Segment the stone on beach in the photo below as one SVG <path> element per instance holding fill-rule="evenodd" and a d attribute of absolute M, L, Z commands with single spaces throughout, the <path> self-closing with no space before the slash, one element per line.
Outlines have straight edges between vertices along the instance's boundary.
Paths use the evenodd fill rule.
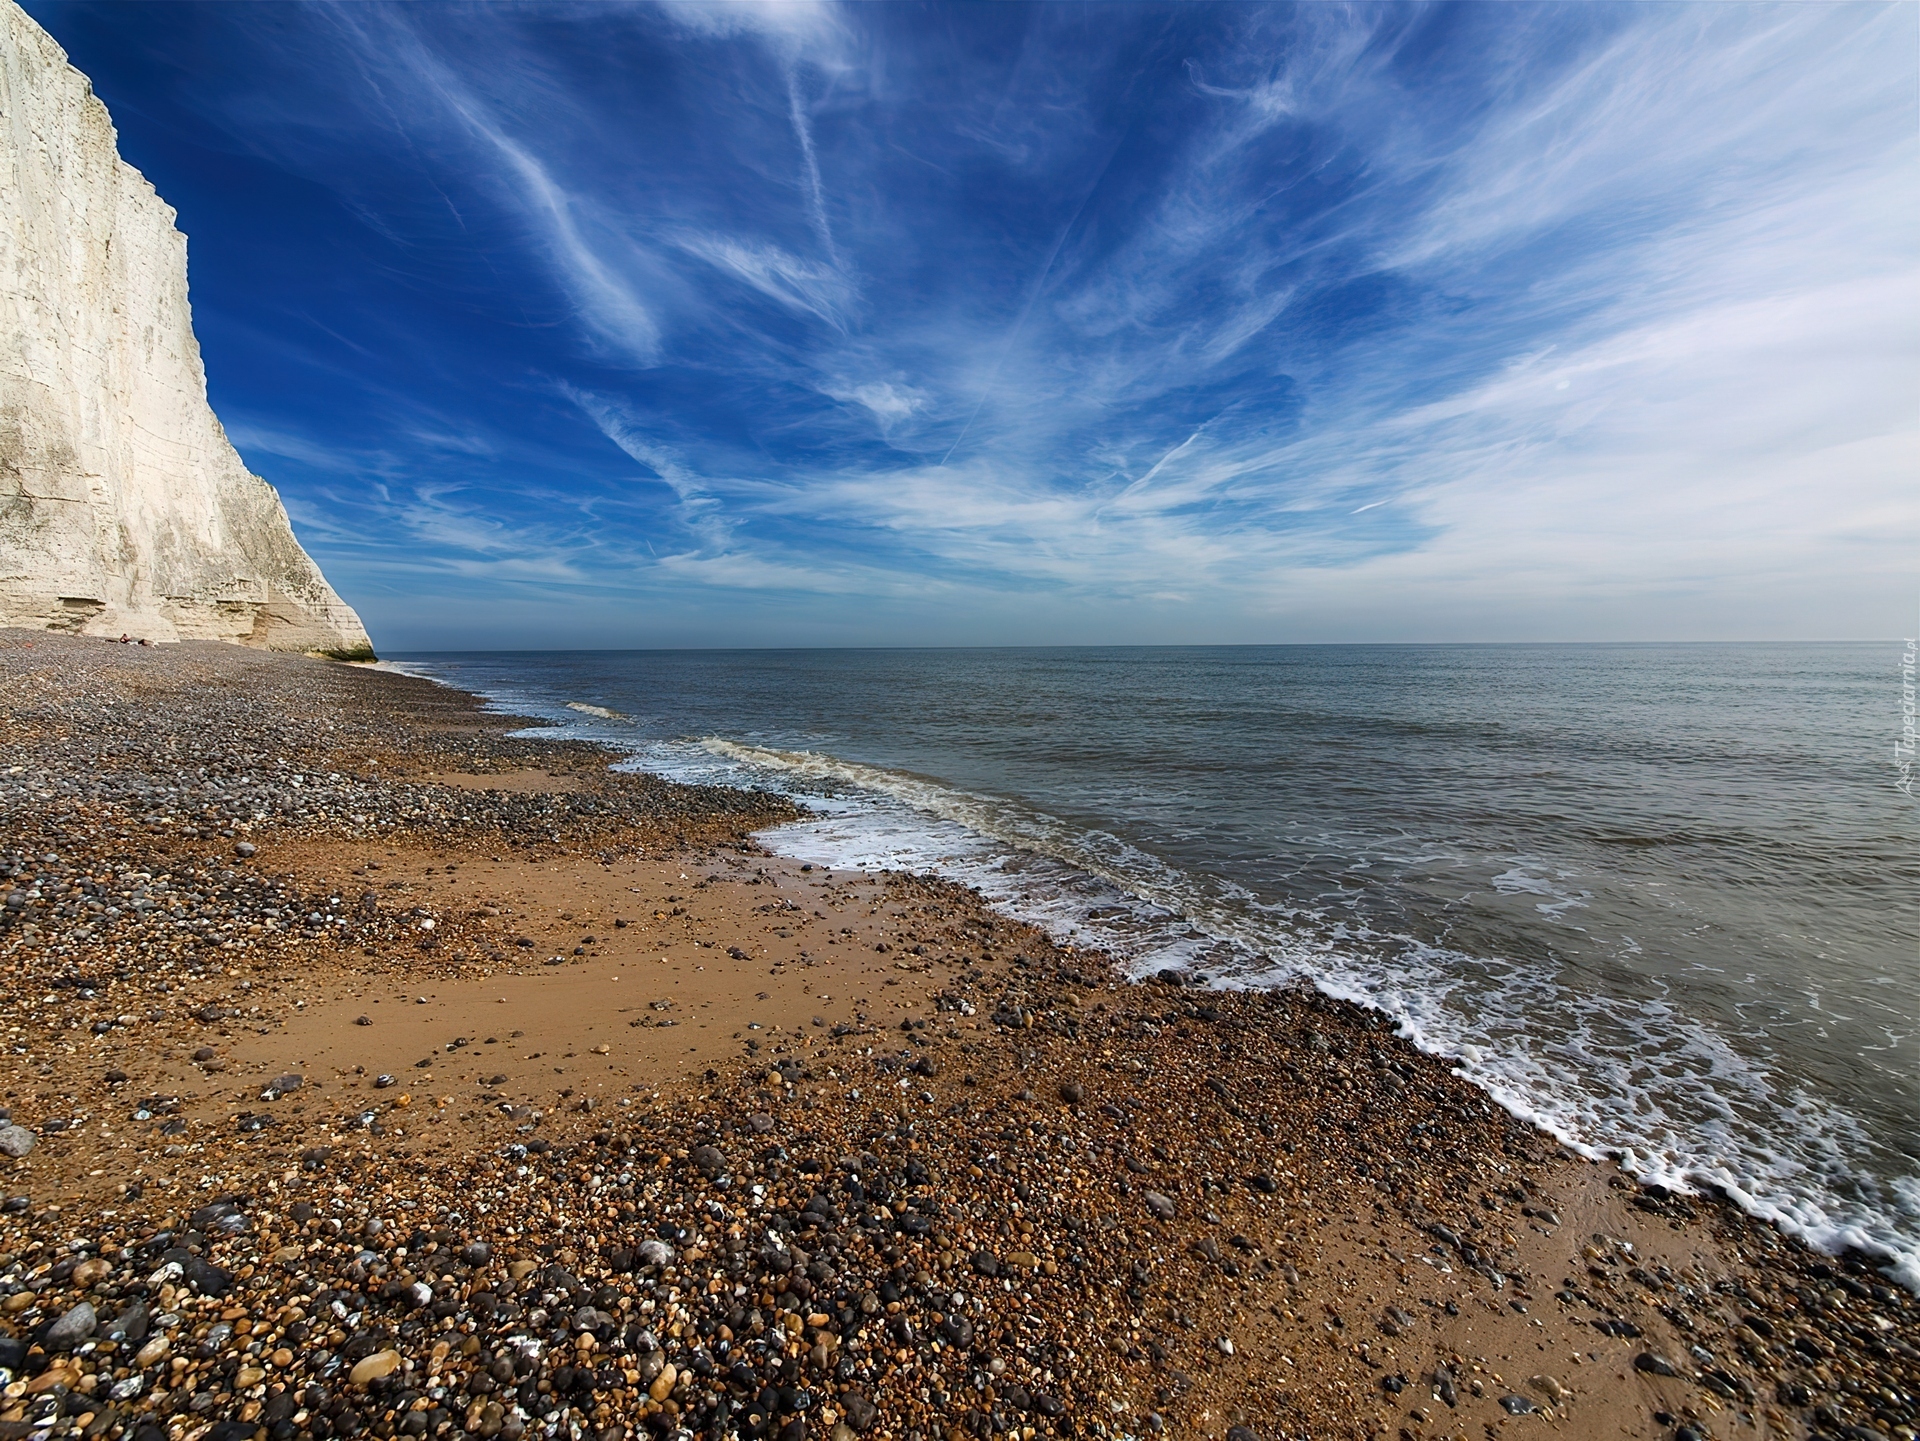
<path fill-rule="evenodd" d="M 48 1327 L 44 1340 L 48 1350 L 65 1350 L 76 1346 L 93 1335 L 97 1324 L 96 1310 L 91 1303 L 83 1301 L 69 1309 Z"/>
<path fill-rule="evenodd" d="M 1661 1354 L 1650 1352 L 1641 1352 L 1634 1357 L 1633 1364 L 1635 1370 L 1663 1377 L 1676 1377 L 1681 1374 L 1677 1365 L 1671 1360 Z"/>
<path fill-rule="evenodd" d="M 385 1349 L 368 1356 L 354 1364 L 348 1376 L 350 1383 L 361 1387 L 386 1377 L 400 1368 L 403 1359 L 396 1350 Z"/>
<path fill-rule="evenodd" d="M 0 692 L 39 775 L 81 774 L 99 742 L 125 747 L 113 782 L 48 803 L 0 773 L 0 795 L 23 838 L 13 889 L 76 899 L 0 925 L 1 987 L 22 1019 L 12 1105 L 49 1126 L 0 1222 L 0 1361 L 23 1382 L 114 1416 L 101 1436 L 338 1437 L 756 1436 L 1200 1434 L 1353 1436 L 1517 1424 L 1504 1399 L 1525 1390 L 1585 1434 L 1620 1434 L 1664 1394 L 1875 1425 L 1868 1386 L 1908 1394 L 1916 1310 L 1856 1258 L 1818 1258 L 1713 1202 L 1662 1197 L 1558 1150 L 1364 1012 L 1306 991 L 1227 993 L 1121 983 L 944 881 L 804 873 L 754 849 L 776 801 L 601 775 L 606 756 L 522 735 L 457 694 L 401 677 L 250 656 L 244 673 L 191 650 L 168 654 L 192 693 L 92 717 L 86 695 L 112 693 L 118 649 L 55 709 L 43 698 L 49 658 L 90 666 L 82 641 L 48 639 L 26 667 L 0 642 Z M 263 768 L 221 758 L 242 743 L 307 775 L 289 805 L 326 805 L 256 823 L 273 867 L 235 867 L 218 832 L 192 841 L 141 836 L 144 795 Z M 514 794 L 434 787 L 427 772 L 559 764 L 578 764 L 577 812 L 519 812 Z M 717 961 L 732 940 L 757 957 L 730 1037 Z M 56 1356 L 46 1331 L 83 1301 L 121 1319 Z M 602 968 L 538 966 L 552 945 L 617 932 Z M 627 1028 L 618 1011 L 667 997 L 683 1029 Z M 1631 1370 L 1640 1347 L 1701 1362 L 1677 1380 Z M 1605 1361 L 1570 1378 L 1577 1396 L 1549 1390 L 1545 1354 Z M 1607 1238 L 1555 1240 L 1523 1222 L 1550 1209 Z M 379 1082 L 431 1051 L 432 1089 Z M 336 754 L 410 778 L 348 785 Z M 442 949 L 419 951 L 416 909 L 431 901 Z M 231 1063 L 231 1080 L 184 1064 L 200 1045 Z M 261 1092 L 298 1071 L 300 1089 L 263 1104 Z M 843 921 L 861 944 L 822 954 Z M 540 995 L 575 997 L 536 1023 Z"/>

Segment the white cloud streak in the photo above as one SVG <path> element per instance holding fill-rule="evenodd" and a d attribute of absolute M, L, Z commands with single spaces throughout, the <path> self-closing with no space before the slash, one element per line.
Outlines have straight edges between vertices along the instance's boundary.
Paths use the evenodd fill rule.
<path fill-rule="evenodd" d="M 813 315 L 844 334 L 849 329 L 854 297 L 842 276 L 836 270 L 800 259 L 776 246 L 722 235 L 684 234 L 675 238 L 679 248 L 796 312 Z"/>
<path fill-rule="evenodd" d="M 810 217 L 830 264 L 837 270 L 841 268 L 841 261 L 835 245 L 829 220 L 810 120 L 802 95 L 797 65 L 788 63 L 785 75 L 790 115 L 796 139 L 800 149 Z"/>
<path fill-rule="evenodd" d="M 486 147 L 498 164 L 492 171 L 536 236 L 554 280 L 573 303 L 581 324 L 615 355 L 640 366 L 654 365 L 661 353 L 662 325 L 631 272 L 644 267 L 644 253 L 629 240 L 613 248 L 587 236 L 593 204 L 563 185 L 530 146 L 511 134 L 489 105 L 424 42 L 403 13 L 386 10 L 366 12 L 343 6 L 326 12 L 337 30 L 360 54 L 364 73 L 382 87 L 402 128 L 414 122 L 420 97 L 428 97 Z"/>
<path fill-rule="evenodd" d="M 1920 307 L 1912 8 L 1687 6 L 1596 12 L 1571 61 L 1546 60 L 1537 30 L 1560 12 L 1516 8 L 1488 57 L 1485 103 L 1436 119 L 1400 72 L 1385 11 L 1238 11 L 1238 42 L 1184 72 L 1201 117 L 1129 208 L 1004 245 L 998 295 L 881 293 L 872 259 L 915 238 L 876 196 L 894 139 L 822 121 L 803 76 L 858 87 L 850 17 L 828 6 L 666 5 L 685 45 L 760 55 L 758 109 L 775 187 L 789 186 L 787 128 L 801 159 L 786 227 L 621 211 L 510 115 L 529 110 L 483 98 L 406 30 L 397 46 L 353 20 L 372 71 L 424 90 L 483 150 L 589 334 L 631 366 L 672 364 L 681 329 L 746 336 L 725 377 L 755 396 L 806 394 L 821 410 L 767 421 L 753 442 L 674 429 L 604 376 L 560 391 L 671 497 L 632 572 L 688 586 L 817 595 L 826 609 L 938 592 L 959 606 L 1023 596 L 1027 622 L 1108 606 L 1123 627 L 1150 605 L 1193 616 L 1181 639 L 1738 637 L 1876 633 L 1911 595 Z M 1102 149 L 1066 120 L 1055 152 L 1038 106 L 1021 124 L 954 120 L 940 158 L 1053 177 L 1059 194 L 1096 196 Z M 502 554 L 454 494 L 434 494 L 394 511 L 406 530 L 477 558 Z M 1336 283 L 1378 281 L 1408 314 L 1335 345 L 1316 337 Z M 585 529 L 539 540 L 556 574 L 588 575 Z M 790 455 L 755 446 L 785 425 L 829 434 Z M 1076 76 L 1058 55 L 1039 88 L 1064 112 Z M 1287 223 L 1294 197 L 1318 187 L 1342 198 Z M 249 442 L 320 467 L 292 435 Z M 776 317 L 781 338 L 752 333 L 749 303 Z"/>
<path fill-rule="evenodd" d="M 575 213 L 577 203 L 526 150 L 490 123 L 477 106 L 450 97 L 450 102 L 474 130 L 505 159 L 531 214 L 542 224 L 562 282 L 577 302 L 582 319 L 594 331 L 642 365 L 651 365 L 659 358 L 661 330 L 649 308 L 622 277 L 584 240 Z"/>

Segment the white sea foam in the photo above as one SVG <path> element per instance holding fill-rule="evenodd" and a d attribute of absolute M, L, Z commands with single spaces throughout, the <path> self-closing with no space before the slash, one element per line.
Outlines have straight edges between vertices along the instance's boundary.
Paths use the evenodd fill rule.
<path fill-rule="evenodd" d="M 1920 1292 L 1919 1179 L 1903 1189 L 1908 1215 L 1868 1214 L 1823 1199 L 1865 1139 L 1852 1117 L 1806 1096 L 1784 1096 L 1769 1070 L 1736 1052 L 1721 1034 L 1668 1009 L 1573 992 L 1534 963 L 1470 955 L 1296 907 L 1261 903 L 1240 888 L 1173 868 L 1113 835 L 1074 828 L 1018 802 L 972 794 L 928 778 L 809 751 L 780 750 L 711 736 L 700 743 L 710 760 L 654 754 L 640 763 L 692 779 L 764 785 L 774 780 L 826 813 L 763 833 L 775 852 L 830 867 L 935 872 L 977 887 L 989 902 L 1070 942 L 1107 951 L 1137 978 L 1167 967 L 1204 969 L 1216 985 L 1240 987 L 1301 982 L 1390 1016 L 1403 1038 L 1452 1065 L 1500 1106 L 1589 1158 L 1613 1155 L 1630 1174 L 1683 1193 L 1720 1189 L 1743 1208 L 1826 1252 L 1857 1248 L 1886 1257 L 1888 1274 Z M 1555 911 L 1582 903 L 1536 867 L 1517 867 L 1499 878 L 1505 891 L 1538 895 Z M 1769 1113 L 1793 1116 L 1792 1132 L 1758 1144 L 1744 1118 Z M 1551 1014 L 1551 1035 L 1534 1023 Z"/>
<path fill-rule="evenodd" d="M 630 722 L 632 718 L 620 712 L 604 707 L 580 701 L 569 701 L 564 703 L 566 709 L 597 718 L 612 721 L 623 721 Z"/>
<path fill-rule="evenodd" d="M 808 750 L 782 749 L 729 738 L 639 743 L 618 712 L 500 696 L 502 708 L 541 715 L 630 752 L 621 765 L 692 783 L 750 785 L 787 791 L 812 814 L 762 834 L 776 853 L 827 867 L 936 873 L 976 887 L 989 902 L 1071 944 L 1106 951 L 1136 978 L 1169 967 L 1204 971 L 1215 985 L 1243 987 L 1306 981 L 1328 994 L 1383 1012 L 1419 1048 L 1446 1059 L 1496 1103 L 1588 1157 L 1614 1155 L 1631 1174 L 1682 1192 L 1718 1188 L 1744 1208 L 1825 1251 L 1858 1248 L 1885 1256 L 1887 1273 L 1920 1292 L 1920 1177 L 1898 1179 L 1890 1206 L 1839 1199 L 1852 1180 L 1848 1159 L 1869 1145 L 1854 1118 L 1804 1094 L 1788 1094 L 1766 1067 L 1735 1050 L 1726 1037 L 1657 1000 L 1631 1002 L 1565 983 L 1536 962 L 1472 954 L 1372 928 L 1355 917 L 1264 901 L 1227 882 L 1173 867 L 1114 834 L 1078 827 L 1012 799 L 974 794 L 928 777 Z M 1583 904 L 1583 892 L 1545 864 L 1522 861 L 1493 879 L 1499 893 L 1537 897 L 1555 915 Z M 1764 1136 L 1754 1117 L 1782 1118 Z"/>
<path fill-rule="evenodd" d="M 379 671 L 384 671 L 426 681 L 449 688 L 456 688 L 453 682 L 428 665 L 410 662 L 380 659 L 363 668 Z"/>

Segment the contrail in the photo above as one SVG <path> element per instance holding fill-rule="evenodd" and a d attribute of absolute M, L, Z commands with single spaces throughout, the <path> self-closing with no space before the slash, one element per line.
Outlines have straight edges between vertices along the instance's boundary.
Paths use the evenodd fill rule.
<path fill-rule="evenodd" d="M 836 270 L 842 269 L 826 215 L 821 178 L 811 131 L 802 104 L 796 67 L 790 63 L 786 69 L 791 121 L 802 152 L 809 193 L 812 219 L 830 261 Z"/>

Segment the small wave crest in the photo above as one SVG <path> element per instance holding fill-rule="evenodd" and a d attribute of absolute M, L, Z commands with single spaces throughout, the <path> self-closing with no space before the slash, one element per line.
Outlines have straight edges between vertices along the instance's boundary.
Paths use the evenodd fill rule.
<path fill-rule="evenodd" d="M 976 794 L 933 777 L 806 750 L 725 737 L 645 739 L 630 717 L 492 685 L 490 700 L 499 708 L 562 719 L 566 711 L 610 723 L 596 738 L 630 753 L 620 766 L 687 782 L 758 786 L 787 792 L 812 815 L 762 834 L 771 850 L 818 865 L 940 874 L 977 888 L 989 903 L 1069 943 L 1105 951 L 1136 978 L 1168 966 L 1203 972 L 1216 986 L 1251 987 L 1301 982 L 1390 1016 L 1405 1039 L 1448 1062 L 1506 1110 L 1545 1129 L 1583 1155 L 1613 1155 L 1630 1174 L 1681 1191 L 1714 1190 L 1822 1251 L 1856 1248 L 1884 1258 L 1886 1274 L 1920 1293 L 1920 1179 L 1895 1162 L 1891 1181 L 1876 1180 L 1857 1163 L 1876 1145 L 1854 1117 L 1788 1083 L 1719 1033 L 1662 1002 L 1636 1001 L 1533 961 L 1474 953 L 1371 927 L 1355 915 L 1263 899 L 1226 881 L 1170 865 L 1119 835 L 1075 824 L 1014 799 Z M 1556 912 L 1581 905 L 1585 893 L 1546 863 L 1519 857 L 1491 888 Z M 470 679 L 394 664 L 394 670 L 459 686 Z"/>
<path fill-rule="evenodd" d="M 1102 924 L 1070 927 L 1107 932 L 1104 944 L 1138 976 L 1168 965 L 1188 965 L 1197 955 L 1192 940 L 1242 947 L 1249 956 L 1262 954 L 1266 937 L 1249 933 L 1216 903 L 1229 896 L 1252 899 L 1236 888 L 1216 886 L 1166 863 L 1111 833 L 1072 826 L 1047 813 L 1009 800 L 979 796 L 928 778 L 809 751 L 783 751 L 709 736 L 700 742 L 709 752 L 796 780 L 836 788 L 848 786 L 901 803 L 909 809 L 950 823 L 960 831 L 901 846 L 905 834 L 892 826 L 896 860 L 942 851 L 999 868 L 1024 869 L 1023 856 L 1053 862 L 1102 883 L 1101 898 L 1131 923 L 1116 927 L 1117 913 Z M 844 818 L 831 832 L 857 849 L 871 849 L 871 822 L 851 826 Z M 1194 934 L 1189 919 L 1203 916 L 1210 922 L 1205 932 Z M 815 826 L 815 839 L 825 842 L 828 831 Z"/>
<path fill-rule="evenodd" d="M 365 665 L 364 669 L 387 672 L 415 679 L 420 679 L 447 688 L 458 688 L 455 682 L 427 665 L 412 662 L 381 659 Z"/>
<path fill-rule="evenodd" d="M 565 709 L 604 720 L 630 722 L 632 718 L 622 713 L 606 707 L 579 701 L 568 701 L 564 703 Z"/>
<path fill-rule="evenodd" d="M 1629 1173 L 1681 1192 L 1720 1191 L 1750 1213 L 1828 1253 L 1855 1247 L 1884 1258 L 1889 1276 L 1920 1292 L 1920 1249 L 1911 1241 L 1913 1182 L 1886 1206 L 1835 1191 L 1864 1185 L 1842 1154 L 1867 1142 L 1852 1118 L 1805 1095 L 1787 1095 L 1766 1068 L 1740 1055 L 1718 1033 L 1662 1008 L 1571 988 L 1533 962 L 1460 952 L 1306 908 L 1265 901 L 1230 883 L 1176 869 L 1118 836 L 1073 826 L 1019 802 L 974 794 L 925 776 L 804 750 L 784 750 L 709 735 L 697 743 L 710 765 L 667 764 L 705 778 L 777 784 L 820 813 L 762 836 L 778 853 L 834 867 L 935 872 L 977 887 L 990 903 L 1065 940 L 1107 951 L 1135 978 L 1165 967 L 1201 970 L 1215 986 L 1250 987 L 1301 982 L 1390 1016 L 1403 1038 L 1450 1063 L 1502 1107 L 1588 1157 L 1614 1156 Z M 1578 905 L 1546 877 L 1518 868 L 1496 879 L 1500 889 Z M 1775 1134 L 1749 1123 L 1762 1114 L 1779 1118 Z"/>

